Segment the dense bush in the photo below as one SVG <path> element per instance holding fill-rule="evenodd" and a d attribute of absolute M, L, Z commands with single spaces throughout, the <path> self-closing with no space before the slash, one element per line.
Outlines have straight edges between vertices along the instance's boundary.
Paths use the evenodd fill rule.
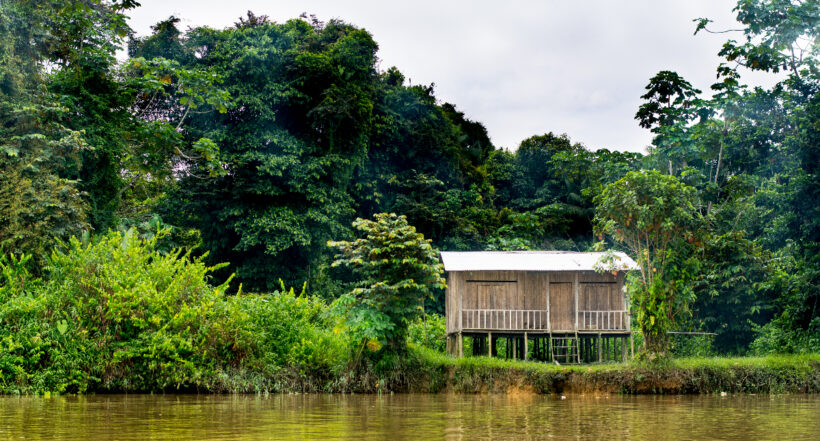
<path fill-rule="evenodd" d="M 426 347 L 442 353 L 445 353 L 446 341 L 446 322 L 445 316 L 436 314 L 428 314 L 413 321 L 408 328 L 408 342 L 420 346 Z"/>
<path fill-rule="evenodd" d="M 287 291 L 261 295 L 250 294 L 237 296 L 229 299 L 232 309 L 232 320 L 236 320 L 238 327 L 248 334 L 244 339 L 248 353 L 244 354 L 243 367 L 274 377 L 283 368 L 303 377 L 307 375 L 330 378 L 330 374 L 337 373 L 346 366 L 349 353 L 347 339 L 333 316 L 329 314 L 327 304 L 319 298 L 308 296 L 303 292 L 297 296 L 292 289 Z"/>
<path fill-rule="evenodd" d="M 73 239 L 48 259 L 47 274 L 43 279 L 32 278 L 26 267 L 28 257 L 3 257 L 0 268 L 0 392 L 118 390 L 159 390 L 175 388 L 221 388 L 220 379 L 235 377 L 237 373 L 251 373 L 269 381 L 285 366 L 293 373 L 319 371 L 342 365 L 347 352 L 342 337 L 325 330 L 330 322 L 320 301 L 290 291 L 265 295 L 241 295 L 225 297 L 226 283 L 214 286 L 208 283 L 211 268 L 177 249 L 164 254 L 155 248 L 162 235 L 143 241 L 130 231 L 125 233 L 110 233 L 96 241 L 88 243 Z"/>

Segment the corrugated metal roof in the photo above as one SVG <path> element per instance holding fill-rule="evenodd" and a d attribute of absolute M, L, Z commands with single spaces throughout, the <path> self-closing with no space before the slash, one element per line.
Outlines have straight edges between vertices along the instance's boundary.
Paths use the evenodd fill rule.
<path fill-rule="evenodd" d="M 614 252 L 615 258 L 613 264 L 598 263 L 601 258 L 608 253 L 601 252 L 534 251 L 533 251 L 476 251 L 472 252 L 441 252 L 442 260 L 446 271 L 592 271 L 601 268 L 610 271 L 617 269 L 622 270 L 638 269 L 637 263 L 623 252 Z"/>

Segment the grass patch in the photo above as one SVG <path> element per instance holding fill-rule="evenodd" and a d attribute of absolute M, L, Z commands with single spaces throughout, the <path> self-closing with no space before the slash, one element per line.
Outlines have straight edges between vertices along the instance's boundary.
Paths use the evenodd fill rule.
<path fill-rule="evenodd" d="M 419 376 L 398 386 L 395 390 L 405 392 L 435 392 L 450 391 L 462 393 L 602 393 L 652 394 L 705 393 L 820 393 L 820 354 L 784 355 L 760 357 L 705 357 L 676 359 L 664 366 L 651 366 L 638 362 L 561 366 L 553 364 L 484 357 L 453 358 L 423 347 L 412 347 L 408 356 L 416 367 L 425 366 L 419 372 Z"/>

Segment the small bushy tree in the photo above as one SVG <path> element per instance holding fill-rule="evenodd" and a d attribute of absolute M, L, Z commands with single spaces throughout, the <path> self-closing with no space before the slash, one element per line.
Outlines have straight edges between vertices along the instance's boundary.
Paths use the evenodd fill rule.
<path fill-rule="evenodd" d="M 339 251 L 333 266 L 347 265 L 352 269 L 358 280 L 358 286 L 338 300 L 338 304 L 347 311 L 348 323 L 355 337 L 373 351 L 383 349 L 390 352 L 400 352 L 404 350 L 408 325 L 422 312 L 424 300 L 432 296 L 432 288 L 445 288 L 445 281 L 442 275 L 443 268 L 430 241 L 408 224 L 406 217 L 390 213 L 375 214 L 374 220 L 358 219 L 353 223 L 354 228 L 364 234 L 362 238 L 352 241 L 328 242 L 329 246 Z"/>
<path fill-rule="evenodd" d="M 595 199 L 596 205 L 595 229 L 601 240 L 607 235 L 627 247 L 640 266 L 640 271 L 631 277 L 629 288 L 633 304 L 637 309 L 635 317 L 644 335 L 644 348 L 648 356 L 652 358 L 665 355 L 669 345 L 667 334 L 678 322 L 679 318 L 688 313 L 694 298 L 692 282 L 698 262 L 694 253 L 702 241 L 699 236 L 701 217 L 696 207 L 696 190 L 680 182 L 677 178 L 654 171 L 628 172 L 625 177 L 605 187 Z"/>

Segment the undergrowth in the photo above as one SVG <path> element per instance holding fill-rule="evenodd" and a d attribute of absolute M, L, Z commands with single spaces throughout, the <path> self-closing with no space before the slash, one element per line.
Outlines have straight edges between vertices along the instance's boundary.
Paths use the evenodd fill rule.
<path fill-rule="evenodd" d="M 596 392 L 615 393 L 753 393 L 820 392 L 820 354 L 784 355 L 734 358 L 712 357 L 675 358 L 661 365 L 633 362 L 570 366 L 482 357 L 453 358 L 444 354 L 444 318 L 432 315 L 409 324 L 409 347 L 398 355 L 353 344 L 343 321 L 323 299 L 289 289 L 267 294 L 226 294 L 227 284 L 214 286 L 209 283 L 212 268 L 180 251 L 160 251 L 155 240 L 141 240 L 132 232 L 108 234 L 93 242 L 73 240 L 50 255 L 44 276 L 34 276 L 26 270 L 27 255 L 0 258 L 0 393 L 13 394 L 113 392 L 286 392 L 377 393 L 381 392 L 538 393 Z"/>

